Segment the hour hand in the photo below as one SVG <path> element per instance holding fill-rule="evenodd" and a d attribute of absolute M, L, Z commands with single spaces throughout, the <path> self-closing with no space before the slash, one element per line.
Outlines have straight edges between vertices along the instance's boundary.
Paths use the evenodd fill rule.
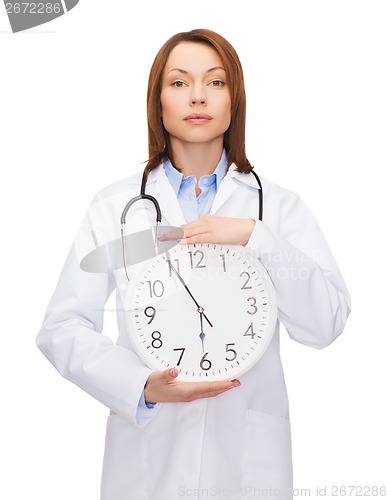
<path fill-rule="evenodd" d="M 203 307 L 199 306 L 197 310 L 199 312 L 200 316 L 200 325 L 201 331 L 199 335 L 200 339 L 201 339 L 203 352 L 205 352 L 204 346 L 205 334 L 203 330 L 203 318 L 204 314 L 203 311 L 204 311 Z"/>

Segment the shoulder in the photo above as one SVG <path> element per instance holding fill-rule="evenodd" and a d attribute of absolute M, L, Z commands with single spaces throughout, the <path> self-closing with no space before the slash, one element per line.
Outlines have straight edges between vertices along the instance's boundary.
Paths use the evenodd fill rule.
<path fill-rule="evenodd" d="M 275 230 L 279 232 L 287 232 L 289 228 L 292 231 L 301 224 L 308 224 L 314 217 L 309 209 L 298 193 L 291 190 L 271 181 L 265 177 L 259 175 L 262 187 L 263 207 L 263 221 Z"/>
<path fill-rule="evenodd" d="M 143 171 L 139 169 L 139 171 L 130 176 L 117 180 L 99 190 L 94 196 L 94 201 L 108 201 L 114 199 L 123 195 L 127 195 L 133 193 L 139 194 Z"/>
<path fill-rule="evenodd" d="M 111 241 L 115 240 L 120 233 L 120 223 L 123 210 L 126 205 L 131 199 L 140 194 L 140 189 L 142 177 L 142 170 L 127 177 L 118 180 L 100 189 L 93 197 L 88 207 L 85 218 L 85 222 L 88 228 L 92 230 L 99 243 Z"/>
<path fill-rule="evenodd" d="M 299 194 L 261 177 L 263 187 L 264 199 L 264 216 L 268 222 L 277 228 L 278 232 L 291 241 L 295 234 L 300 234 L 301 230 L 313 235 L 319 225 L 314 215 Z"/>
<path fill-rule="evenodd" d="M 298 194 L 271 181 L 261 175 L 255 170 L 255 172 L 258 176 L 262 187 L 263 199 L 267 202 L 271 202 L 271 205 L 292 205 L 298 202 L 300 198 Z M 255 192 L 258 187 L 258 183 L 254 176 L 255 175 L 233 171 L 230 175 L 235 179 L 236 179 L 241 187 L 245 187 L 249 189 L 253 188 Z"/>
<path fill-rule="evenodd" d="M 266 197 L 271 201 L 275 202 L 279 204 L 279 208 L 290 208 L 300 203 L 303 203 L 298 193 L 291 190 L 273 182 L 264 177 L 260 176 L 261 184 L 262 182 L 263 193 L 264 197 Z"/>

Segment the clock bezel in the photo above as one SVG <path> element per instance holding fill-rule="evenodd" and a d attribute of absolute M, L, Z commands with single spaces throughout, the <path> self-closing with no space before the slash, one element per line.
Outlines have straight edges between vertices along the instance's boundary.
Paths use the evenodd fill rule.
<path fill-rule="evenodd" d="M 211 374 L 206 371 L 198 371 L 199 376 L 195 375 L 196 371 L 191 374 L 176 365 L 159 363 L 155 357 L 146 356 L 146 352 L 143 344 L 146 342 L 140 340 L 139 336 L 132 332 L 136 328 L 134 319 L 136 310 L 141 310 L 143 306 L 137 307 L 133 307 L 134 301 L 140 280 L 145 278 L 144 273 L 146 272 L 162 259 L 166 262 L 171 255 L 171 253 L 176 251 L 176 247 L 147 261 L 142 268 L 136 275 L 133 281 L 131 281 L 125 296 L 125 302 L 129 307 L 125 307 L 126 312 L 125 319 L 128 332 L 132 345 L 139 356 L 150 369 L 159 371 L 176 366 L 179 372 L 177 380 L 186 381 L 202 381 L 225 380 L 233 379 L 239 377 L 251 369 L 262 357 L 271 343 L 276 326 L 277 320 L 277 304 L 275 288 L 265 268 L 258 258 L 253 256 L 251 251 L 242 246 L 228 245 L 221 245 L 206 243 L 198 243 L 189 245 L 178 245 L 188 252 L 200 250 L 205 251 L 224 251 L 237 253 L 237 255 L 244 259 L 244 264 L 248 262 L 260 276 L 266 294 L 268 319 L 265 328 L 265 337 L 260 344 L 260 350 L 255 352 L 252 360 L 248 361 L 244 360 L 244 364 L 237 367 L 232 367 L 224 373 Z M 145 313 L 147 308 L 143 308 Z"/>

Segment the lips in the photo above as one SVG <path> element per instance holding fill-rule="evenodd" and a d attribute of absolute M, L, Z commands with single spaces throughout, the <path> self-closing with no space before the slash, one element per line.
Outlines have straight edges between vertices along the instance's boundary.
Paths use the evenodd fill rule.
<path fill-rule="evenodd" d="M 209 115 L 205 113 L 192 113 L 184 118 L 185 121 L 193 121 L 204 122 L 212 120 L 212 117 Z"/>

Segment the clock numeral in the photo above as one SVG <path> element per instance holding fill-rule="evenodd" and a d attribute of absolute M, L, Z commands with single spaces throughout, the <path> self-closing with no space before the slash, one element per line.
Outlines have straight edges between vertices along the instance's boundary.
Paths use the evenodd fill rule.
<path fill-rule="evenodd" d="M 255 336 L 256 335 L 254 331 L 253 330 L 253 324 L 252 322 L 246 331 L 243 335 L 244 336 L 250 336 L 253 340 Z"/>
<path fill-rule="evenodd" d="M 158 331 L 154 331 L 151 336 L 153 340 L 151 343 L 152 347 L 156 349 L 158 349 L 162 347 L 163 343 L 161 339 L 161 333 Z"/>
<path fill-rule="evenodd" d="M 206 359 L 206 357 L 208 354 L 209 353 L 205 353 L 201 359 L 200 364 L 201 369 L 206 371 L 210 369 L 212 366 L 212 364 L 210 360 Z"/>
<path fill-rule="evenodd" d="M 226 272 L 226 265 L 225 254 L 220 254 L 220 255 L 222 262 L 223 271 Z"/>
<path fill-rule="evenodd" d="M 148 281 L 147 282 L 149 286 L 149 290 L 150 298 L 153 298 L 154 296 L 159 298 L 159 297 L 163 296 L 164 292 L 164 287 L 163 283 L 159 280 L 155 280 L 154 282 Z"/>
<path fill-rule="evenodd" d="M 144 309 L 144 313 L 146 317 L 150 318 L 150 320 L 148 322 L 149 325 L 153 320 L 155 318 L 156 312 L 155 308 L 151 306 L 149 306 Z"/>
<path fill-rule="evenodd" d="M 180 274 L 179 259 L 174 259 L 174 266 L 173 266 L 177 273 Z M 169 271 L 169 277 L 172 277 L 173 273 L 173 271 L 171 261 L 172 260 L 168 259 L 167 260 Z M 175 276 L 175 271 L 174 274 Z"/>
<path fill-rule="evenodd" d="M 190 263 L 191 269 L 196 268 L 204 268 L 207 266 L 204 264 L 202 264 L 202 262 L 204 258 L 204 252 L 201 250 L 196 250 L 195 252 L 189 251 L 188 253 L 190 257 Z M 194 262 L 194 256 L 199 259 L 195 264 Z"/>
<path fill-rule="evenodd" d="M 248 289 L 252 289 L 252 286 L 247 286 L 249 281 L 251 277 L 251 276 L 247 271 L 243 271 L 240 275 L 241 278 L 244 274 L 245 276 L 246 274 L 247 278 L 245 282 L 241 288 L 241 290 Z"/>
<path fill-rule="evenodd" d="M 228 361 L 233 361 L 235 360 L 237 356 L 237 352 L 233 349 L 230 348 L 230 346 L 234 346 L 236 344 L 234 343 L 228 343 L 230 344 L 226 344 L 226 353 L 231 353 L 232 358 L 225 357 L 225 360 Z"/>
<path fill-rule="evenodd" d="M 246 300 L 249 301 L 253 301 L 253 303 L 249 306 L 254 309 L 252 310 L 254 311 L 247 310 L 247 313 L 251 315 L 257 314 L 256 313 L 258 309 L 256 305 L 256 298 L 254 297 L 250 297 Z"/>
<path fill-rule="evenodd" d="M 185 351 L 185 348 L 176 348 L 172 350 L 177 351 L 181 351 L 181 353 L 178 360 L 177 365 L 178 366 L 179 366 L 182 359 L 183 355 Z"/>

